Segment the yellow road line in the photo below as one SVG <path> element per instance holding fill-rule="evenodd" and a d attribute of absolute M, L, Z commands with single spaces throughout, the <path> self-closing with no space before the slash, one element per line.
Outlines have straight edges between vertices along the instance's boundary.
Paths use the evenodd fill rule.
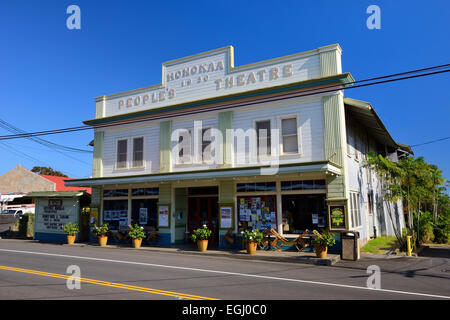
<path fill-rule="evenodd" d="M 176 292 L 162 290 L 143 287 L 135 286 L 124 284 L 92 279 L 86 278 L 76 277 L 68 275 L 51 273 L 35 270 L 18 268 L 6 266 L 0 266 L 0 270 L 4 270 L 24 273 L 43 276 L 64 279 L 69 279 L 78 280 L 82 282 L 100 285 L 118 288 L 129 290 L 162 295 L 181 298 L 195 300 L 218 300 L 218 299 Z"/>

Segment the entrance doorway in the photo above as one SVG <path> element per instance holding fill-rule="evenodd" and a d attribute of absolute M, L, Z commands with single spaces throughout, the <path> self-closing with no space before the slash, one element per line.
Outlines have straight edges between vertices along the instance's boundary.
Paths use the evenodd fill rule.
<path fill-rule="evenodd" d="M 325 228 L 326 226 L 326 207 L 325 194 L 307 194 L 303 195 L 283 195 L 282 200 L 283 232 L 289 234 L 301 234 L 306 229 L 311 230 Z"/>
<path fill-rule="evenodd" d="M 188 193 L 190 195 L 188 199 L 188 232 L 190 234 L 196 229 L 206 225 L 212 232 L 209 241 L 209 246 L 214 247 L 218 246 L 219 235 L 218 224 L 218 200 L 217 191 L 217 187 L 209 188 L 209 195 L 197 195 L 198 190 L 191 190 L 196 188 L 189 188 Z"/>

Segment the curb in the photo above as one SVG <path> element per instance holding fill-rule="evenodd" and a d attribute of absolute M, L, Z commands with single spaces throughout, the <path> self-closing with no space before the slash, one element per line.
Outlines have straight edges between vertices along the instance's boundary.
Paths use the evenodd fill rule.
<path fill-rule="evenodd" d="M 323 266 L 331 266 L 340 261 L 340 255 L 328 255 L 328 257 L 324 259 L 318 258 L 314 256 L 306 256 L 298 255 L 289 257 L 283 256 L 265 256 L 256 254 L 252 255 L 247 254 L 245 250 L 235 251 L 218 252 L 212 250 L 204 252 L 185 250 L 175 248 L 171 250 L 156 247 L 145 247 L 137 248 L 112 245 L 108 245 L 104 247 L 100 247 L 99 245 L 91 244 L 76 243 L 72 245 L 63 244 L 63 246 L 92 247 L 109 249 L 130 250 L 139 250 L 149 252 L 154 252 L 174 254 L 199 255 L 206 256 L 222 257 L 235 259 L 255 261 L 265 261 L 289 263 L 309 264 Z"/>

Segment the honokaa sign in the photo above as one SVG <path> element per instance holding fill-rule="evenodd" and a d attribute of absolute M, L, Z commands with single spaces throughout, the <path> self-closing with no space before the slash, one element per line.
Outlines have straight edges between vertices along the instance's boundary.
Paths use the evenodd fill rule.
<path fill-rule="evenodd" d="M 330 229 L 346 229 L 345 220 L 345 205 L 329 205 L 329 213 Z"/>

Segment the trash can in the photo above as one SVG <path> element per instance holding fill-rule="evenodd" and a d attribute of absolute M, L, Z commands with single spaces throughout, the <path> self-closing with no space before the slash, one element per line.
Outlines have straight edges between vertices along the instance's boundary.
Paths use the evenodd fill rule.
<path fill-rule="evenodd" d="M 356 261 L 356 260 L 360 259 L 360 249 L 359 232 L 353 231 L 344 231 L 346 232 L 341 232 L 341 259 L 344 260 L 352 260 Z"/>

